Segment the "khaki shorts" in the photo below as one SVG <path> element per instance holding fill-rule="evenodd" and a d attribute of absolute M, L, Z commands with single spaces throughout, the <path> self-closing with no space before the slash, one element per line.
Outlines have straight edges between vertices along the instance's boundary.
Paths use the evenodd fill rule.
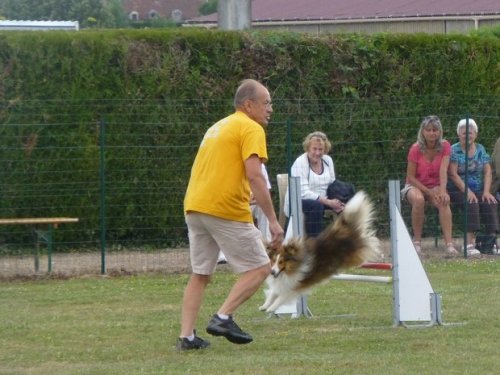
<path fill-rule="evenodd" d="M 253 224 L 227 220 L 213 216 L 195 212 L 191 212 L 185 215 L 185 220 L 188 227 L 188 231 L 190 246 L 190 258 L 192 270 L 195 274 L 210 275 L 215 271 L 217 263 L 219 251 L 222 250 L 226 258 L 228 263 L 236 273 L 242 273 L 269 264 L 269 259 L 264 246 L 261 233 Z"/>
<path fill-rule="evenodd" d="M 407 199 L 407 194 L 409 191 L 409 190 L 413 188 L 413 186 L 409 184 L 405 184 L 404 188 L 401 191 L 401 198 L 406 201 Z"/>
<path fill-rule="evenodd" d="M 409 184 L 406 184 L 404 188 L 401 191 L 401 196 L 402 200 L 407 201 L 408 201 L 407 196 L 408 192 L 415 187 Z M 436 187 L 430 188 L 432 190 L 439 189 L 439 186 L 434 186 Z M 424 197 L 427 202 L 428 200 L 428 195 L 427 197 L 424 193 Z"/>

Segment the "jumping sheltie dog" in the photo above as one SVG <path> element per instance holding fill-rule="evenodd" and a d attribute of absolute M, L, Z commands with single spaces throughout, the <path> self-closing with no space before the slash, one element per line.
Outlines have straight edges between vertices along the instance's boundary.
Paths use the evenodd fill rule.
<path fill-rule="evenodd" d="M 273 312 L 280 306 L 291 302 L 302 294 L 307 294 L 315 285 L 330 278 L 344 269 L 360 265 L 368 260 L 375 260 L 379 253 L 379 241 L 375 236 L 375 231 L 372 225 L 374 217 L 373 205 L 365 193 L 360 191 L 347 203 L 343 211 L 332 224 L 322 231 L 318 237 L 305 239 L 293 238 L 278 249 L 268 249 L 268 253 L 271 260 L 272 268 L 271 274 L 266 281 L 269 288 L 265 302 L 259 309 L 268 312 Z"/>

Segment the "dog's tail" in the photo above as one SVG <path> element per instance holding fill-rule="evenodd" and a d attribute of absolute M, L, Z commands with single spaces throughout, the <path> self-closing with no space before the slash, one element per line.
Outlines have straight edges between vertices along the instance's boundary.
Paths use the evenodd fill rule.
<path fill-rule="evenodd" d="M 339 253 L 339 257 L 344 257 L 342 260 L 341 268 L 346 268 L 360 265 L 365 262 L 371 260 L 376 260 L 379 256 L 379 248 L 380 244 L 373 224 L 375 217 L 375 213 L 373 204 L 365 192 L 359 191 L 347 204 L 343 212 L 333 224 L 330 231 L 326 230 L 325 235 L 327 244 L 322 244 L 330 252 L 328 244 L 334 245 L 336 241 L 340 248 L 333 253 Z M 341 243 L 345 243 L 345 247 L 339 244 L 339 239 Z"/>
<path fill-rule="evenodd" d="M 311 255 L 309 268 L 302 282 L 302 286 L 310 285 L 339 273 L 343 269 L 360 265 L 367 261 L 377 259 L 379 255 L 379 244 L 373 224 L 375 215 L 373 204 L 365 193 L 360 191 L 348 202 L 342 214 L 315 239 L 310 239 L 306 241 L 307 252 Z"/>
<path fill-rule="evenodd" d="M 374 248 L 370 247 L 366 250 L 370 252 L 374 251 L 378 254 L 378 240 L 375 236 L 375 230 L 373 227 L 373 223 L 375 216 L 373 204 L 368 197 L 362 190 L 355 195 L 347 204 L 344 210 L 340 216 L 341 220 L 339 222 L 340 225 L 349 226 L 366 240 L 371 239 L 375 239 L 377 243 L 376 243 Z"/>

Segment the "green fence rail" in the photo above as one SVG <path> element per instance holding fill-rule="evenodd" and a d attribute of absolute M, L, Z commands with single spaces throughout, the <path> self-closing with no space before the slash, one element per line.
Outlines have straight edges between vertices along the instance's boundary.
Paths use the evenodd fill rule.
<path fill-rule="evenodd" d="M 0 218 L 47 217 L 76 217 L 79 223 L 58 226 L 53 235 L 53 273 L 94 273 L 127 272 L 138 256 L 146 253 L 150 256 L 139 261 L 141 270 L 177 271 L 186 267 L 187 232 L 182 211 L 183 198 L 195 153 L 206 129 L 218 119 L 232 112 L 232 98 L 216 100 L 43 100 L 0 103 Z M 456 123 L 469 114 L 479 125 L 478 141 L 491 152 L 496 139 L 500 136 L 500 97 L 472 97 L 443 95 L 439 96 L 336 101 L 297 99 L 273 99 L 273 118 L 267 130 L 269 157 L 268 170 L 273 188 L 277 192 L 276 175 L 287 171 L 291 162 L 302 152 L 302 141 L 305 135 L 314 130 L 325 131 L 334 146 L 330 154 L 334 160 L 337 175 L 369 193 L 379 212 L 376 224 L 381 237 L 387 237 L 389 232 L 387 181 L 393 179 L 405 180 L 407 150 L 414 141 L 422 117 L 433 113 L 441 118 L 447 139 L 456 143 Z M 0 277 L 34 273 L 32 255 L 36 237 L 32 229 L 24 225 L 0 226 Z M 277 206 L 277 194 L 273 198 Z"/>

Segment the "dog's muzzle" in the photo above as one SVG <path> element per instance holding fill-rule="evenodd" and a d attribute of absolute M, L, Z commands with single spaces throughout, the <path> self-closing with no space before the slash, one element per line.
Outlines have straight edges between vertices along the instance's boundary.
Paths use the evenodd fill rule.
<path fill-rule="evenodd" d="M 279 270 L 272 269 L 271 271 L 271 275 L 275 278 L 276 278 L 280 275 L 281 271 L 282 270 L 277 269 Z"/>

